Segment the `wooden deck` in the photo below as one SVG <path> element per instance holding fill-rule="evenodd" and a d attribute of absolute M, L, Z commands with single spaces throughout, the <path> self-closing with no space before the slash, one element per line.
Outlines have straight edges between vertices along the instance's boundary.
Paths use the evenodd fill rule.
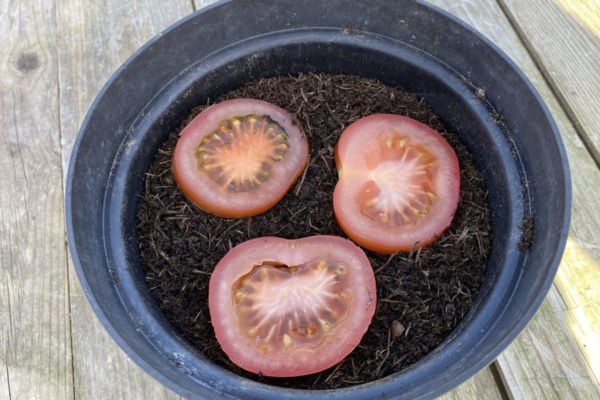
<path fill-rule="evenodd" d="M 176 395 L 155 381 L 125 356 L 100 325 L 82 293 L 67 251 L 65 239 L 63 187 L 71 148 L 83 118 L 94 97 L 111 74 L 139 46 L 173 22 L 212 1 L 194 0 L 97 1 L 69 0 L 0 0 L 0 169 L 4 176 L 0 193 L 0 399 L 180 399 Z M 567 149 L 573 181 L 573 210 L 571 231 L 559 272 L 545 302 L 525 331 L 495 362 L 441 399 L 600 399 L 600 92 L 600 0 L 432 0 L 434 4 L 464 20 L 492 40 L 519 65 L 539 91 L 556 120 Z"/>

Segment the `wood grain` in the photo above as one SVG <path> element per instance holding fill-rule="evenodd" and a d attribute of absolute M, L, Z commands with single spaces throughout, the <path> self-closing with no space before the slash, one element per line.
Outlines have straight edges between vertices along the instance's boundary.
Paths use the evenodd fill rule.
<path fill-rule="evenodd" d="M 60 130 L 58 117 L 57 58 L 55 47 L 55 10 L 51 1 L 0 1 L 0 36 L 2 43 L 0 54 L 0 171 L 3 171 L 0 197 L 0 397 L 8 399 L 71 399 L 73 395 L 71 362 L 72 358 L 69 314 L 63 205 L 62 174 L 60 163 Z"/>
<path fill-rule="evenodd" d="M 508 382 L 513 398 L 558 399 L 597 399 L 600 394 L 597 387 L 589 377 L 590 372 L 577 343 L 571 334 L 569 327 L 568 310 L 557 290 L 552 290 L 549 295 L 553 299 L 544 303 L 527 328 L 499 359 L 501 366 L 500 370 L 504 381 Z M 548 374 L 552 374 L 552 380 L 547 379 Z"/>
<path fill-rule="evenodd" d="M 600 2 L 581 0 L 498 0 L 539 67 L 554 90 L 555 94 L 568 114 L 600 166 Z"/>
<path fill-rule="evenodd" d="M 522 39 L 573 122 L 580 136 L 586 143 L 599 165 L 600 163 L 600 2 L 585 0 L 534 0 L 526 2 L 511 0 L 500 0 L 500 4 L 519 33 Z M 593 218 L 598 215 L 595 211 L 597 194 L 591 196 L 590 189 L 598 186 L 582 187 L 582 197 L 574 205 L 574 229 L 567 245 L 563 262 L 568 267 L 560 268 L 555 282 L 566 303 L 570 330 L 580 345 L 597 382 L 600 381 L 600 249 L 597 242 L 599 229 Z M 576 180 L 582 180 L 578 173 L 574 171 L 573 175 Z M 578 210 L 585 206 L 588 211 L 583 214 Z"/>
<path fill-rule="evenodd" d="M 574 240 L 572 238 L 568 240 L 563 259 L 563 263 L 566 267 L 559 269 L 555 282 L 564 300 L 567 309 L 565 314 L 570 332 L 583 351 L 584 356 L 597 382 L 600 382 L 600 266 L 598 262 L 598 244 L 589 240 L 599 236 L 591 236 L 584 239 Z M 598 234 L 592 231 L 588 234 Z M 584 232 L 578 236 L 582 237 Z"/>
<path fill-rule="evenodd" d="M 217 2 L 219 0 L 192 0 L 194 10 L 198 10 L 202 8 Z"/>
<path fill-rule="evenodd" d="M 58 70 L 60 101 L 60 121 L 63 138 L 62 162 L 65 173 L 74 140 L 87 110 L 97 93 L 116 69 L 140 46 L 161 30 L 192 11 L 190 0 L 170 1 L 131 1 L 125 2 L 109 0 L 92 2 L 72 0 L 57 2 L 58 34 Z M 149 376 L 126 356 L 108 335 L 93 313 L 80 287 L 69 259 L 73 345 L 74 357 L 73 364 L 75 392 L 75 399 L 180 399 L 175 394 Z"/>
<path fill-rule="evenodd" d="M 486 367 L 471 378 L 456 388 L 437 398 L 437 400 L 457 400 L 474 399 L 497 400 L 502 400 L 503 398 L 502 391 L 495 380 L 490 367 Z"/>
<path fill-rule="evenodd" d="M 556 121 L 567 150 L 573 182 L 573 202 L 571 228 L 569 242 L 578 246 L 579 258 L 563 257 L 556 280 L 540 313 L 514 343 L 498 358 L 497 363 L 510 395 L 515 399 L 560 398 L 573 398 L 578 399 L 599 398 L 600 389 L 583 355 L 594 357 L 587 345 L 581 342 L 573 343 L 571 334 L 576 331 L 594 333 L 589 327 L 591 323 L 579 320 L 573 313 L 577 311 L 572 304 L 585 304 L 585 299 L 580 293 L 589 293 L 582 280 L 571 279 L 566 282 L 565 276 L 573 277 L 587 270 L 590 287 L 600 288 L 597 271 L 600 258 L 600 248 L 592 241 L 600 236 L 600 222 L 597 211 L 600 207 L 600 191 L 589 189 L 600 187 L 600 170 L 539 70 L 497 3 L 492 0 L 479 1 L 469 0 L 458 2 L 450 0 L 435 0 L 431 3 L 446 9 L 479 30 L 509 55 L 526 74 L 543 98 Z M 597 302 L 600 296 L 596 293 L 589 296 Z M 564 287 L 572 285 L 574 289 L 568 294 Z M 585 257 L 585 263 L 573 261 Z M 569 297 L 569 302 L 565 303 L 561 296 Z"/>

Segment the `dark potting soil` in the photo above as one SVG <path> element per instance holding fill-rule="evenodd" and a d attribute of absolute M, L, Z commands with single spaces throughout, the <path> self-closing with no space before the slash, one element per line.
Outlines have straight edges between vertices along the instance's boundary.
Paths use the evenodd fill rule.
<path fill-rule="evenodd" d="M 246 219 L 229 219 L 214 216 L 200 210 L 185 198 L 175 183 L 171 170 L 171 155 L 180 131 L 173 132 L 159 150 L 147 176 L 138 214 L 139 247 L 148 285 L 168 319 L 191 342 L 216 364 L 244 376 L 266 383 L 294 388 L 315 389 L 331 389 L 369 382 L 400 370 L 420 359 L 445 339 L 471 308 L 485 274 L 491 239 L 490 213 L 483 179 L 471 155 L 453 133 L 447 131 L 437 116 L 416 96 L 374 80 L 353 76 L 317 74 L 302 74 L 295 77 L 278 77 L 252 82 L 221 97 L 217 101 L 240 97 L 260 99 L 277 104 L 292 113 L 303 127 L 309 141 L 310 155 L 306 171 L 278 204 L 266 213 Z M 367 251 L 377 282 L 378 304 L 371 325 L 356 349 L 339 364 L 321 373 L 295 378 L 271 378 L 254 375 L 235 366 L 222 351 L 214 335 L 208 308 L 208 284 L 213 268 L 229 249 L 244 241 L 261 236 L 277 236 L 290 239 L 322 234 L 344 235 L 335 220 L 332 205 L 332 195 L 337 179 L 333 150 L 343 129 L 359 118 L 373 113 L 391 113 L 405 115 L 425 123 L 442 134 L 455 149 L 461 167 L 461 188 L 458 208 L 452 224 L 438 241 L 426 248 L 390 256 Z M 195 108 L 181 128 L 206 107 Z"/>
<path fill-rule="evenodd" d="M 533 230 L 534 228 L 533 217 L 529 215 L 525 215 L 522 220 L 522 224 L 518 227 L 522 231 L 521 238 L 516 248 L 521 251 L 526 251 L 530 248 L 533 238 Z"/>

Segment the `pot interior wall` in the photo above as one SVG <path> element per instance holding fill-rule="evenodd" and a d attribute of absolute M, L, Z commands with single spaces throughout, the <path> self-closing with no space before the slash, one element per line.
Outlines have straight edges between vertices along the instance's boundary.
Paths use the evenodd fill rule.
<path fill-rule="evenodd" d="M 208 360 L 174 332 L 149 292 L 140 264 L 136 234 L 136 212 L 145 174 L 158 147 L 189 113 L 192 108 L 252 80 L 271 76 L 313 72 L 352 74 L 378 79 L 389 85 L 397 86 L 420 95 L 442 119 L 448 128 L 456 133 L 472 152 L 484 176 L 489 192 L 489 203 L 492 211 L 493 235 L 492 252 L 486 278 L 473 310 L 450 337 L 425 359 L 400 374 L 411 384 L 420 384 L 436 373 L 441 377 L 463 367 L 479 351 L 478 344 L 491 330 L 501 313 L 519 275 L 522 254 L 516 249 L 519 238 L 518 226 L 524 214 L 530 212 L 527 188 L 522 186 L 524 174 L 515 146 L 491 115 L 489 104 L 476 97 L 473 85 L 446 65 L 419 50 L 385 38 L 366 34 L 358 35 L 337 30 L 319 30 L 311 29 L 283 32 L 259 37 L 239 43 L 203 59 L 172 79 L 166 87 L 150 101 L 132 124 L 114 159 L 103 208 L 104 234 L 110 277 L 119 279 L 114 287 L 123 308 L 127 311 L 137 335 L 142 335 L 150 346 L 172 364 L 169 373 L 191 392 L 196 392 L 208 384 L 220 390 L 230 393 L 233 375 L 219 368 L 207 369 Z M 247 380 L 247 389 L 259 394 L 268 389 Z M 142 351 L 146 345 L 125 338 L 129 345 Z M 298 394 L 277 388 L 279 395 L 293 396 Z M 455 347 L 460 341 L 462 349 Z M 159 360 L 159 355 L 150 356 Z"/>

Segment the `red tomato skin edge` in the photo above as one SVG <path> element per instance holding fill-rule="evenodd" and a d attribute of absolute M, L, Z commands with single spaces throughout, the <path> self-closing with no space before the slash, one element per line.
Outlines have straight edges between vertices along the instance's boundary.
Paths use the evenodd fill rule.
<path fill-rule="evenodd" d="M 266 368 L 258 368 L 254 365 L 227 352 L 223 347 L 219 338 L 224 337 L 223 331 L 228 328 L 212 323 L 217 339 L 223 350 L 233 363 L 247 371 L 265 376 L 276 377 L 298 377 L 320 372 L 329 368 L 339 363 L 355 349 L 362 339 L 369 327 L 376 309 L 377 299 L 375 276 L 371 273 L 370 278 L 363 282 L 367 287 L 369 298 L 366 310 L 368 317 L 368 322 L 354 341 L 346 343 L 344 347 L 338 351 L 340 356 L 332 360 L 326 364 L 322 364 L 317 368 L 308 368 L 303 365 L 298 365 L 295 369 L 284 372 L 277 370 L 269 370 Z M 236 252 L 244 252 L 247 247 L 252 247 L 254 243 L 259 241 L 276 243 L 281 242 L 287 243 L 297 241 L 301 241 L 321 243 L 325 240 L 331 240 L 350 249 L 370 268 L 370 263 L 366 255 L 363 250 L 350 240 L 338 236 L 328 235 L 318 235 L 297 239 L 285 239 L 277 237 L 261 237 L 249 240 L 236 246 L 231 250 L 220 260 L 214 270 L 217 271 L 220 264 L 226 264 L 229 258 L 233 258 Z M 219 301 L 212 284 L 213 280 L 221 278 L 213 272 L 209 286 L 209 305 Z M 211 321 L 215 320 L 213 313 L 213 308 L 209 306 Z"/>
<path fill-rule="evenodd" d="M 409 246 L 388 245 L 379 243 L 354 233 L 347 227 L 341 217 L 340 219 L 334 209 L 334 213 L 339 226 L 340 226 L 346 235 L 353 241 L 359 245 L 369 250 L 384 254 L 393 254 L 400 251 L 408 252 L 419 247 L 424 248 L 438 239 L 448 227 L 453 220 L 454 214 L 452 216 L 448 225 L 443 229 L 441 234 L 433 237 L 429 240 L 415 243 Z M 335 189 L 334 191 L 334 203 L 336 200 Z"/>
<path fill-rule="evenodd" d="M 307 165 L 308 157 L 306 157 L 302 165 L 290 181 L 289 185 L 283 189 L 279 195 L 273 199 L 273 201 L 265 204 L 264 206 L 246 210 L 236 210 L 225 207 L 206 201 L 202 197 L 197 195 L 193 189 L 182 183 L 183 181 L 180 174 L 179 174 L 176 161 L 173 159 L 171 164 L 173 173 L 178 186 L 187 199 L 189 200 L 202 210 L 220 217 L 233 218 L 242 218 L 254 216 L 265 212 L 271 208 L 281 200 L 286 195 L 290 188 L 304 171 Z"/>

